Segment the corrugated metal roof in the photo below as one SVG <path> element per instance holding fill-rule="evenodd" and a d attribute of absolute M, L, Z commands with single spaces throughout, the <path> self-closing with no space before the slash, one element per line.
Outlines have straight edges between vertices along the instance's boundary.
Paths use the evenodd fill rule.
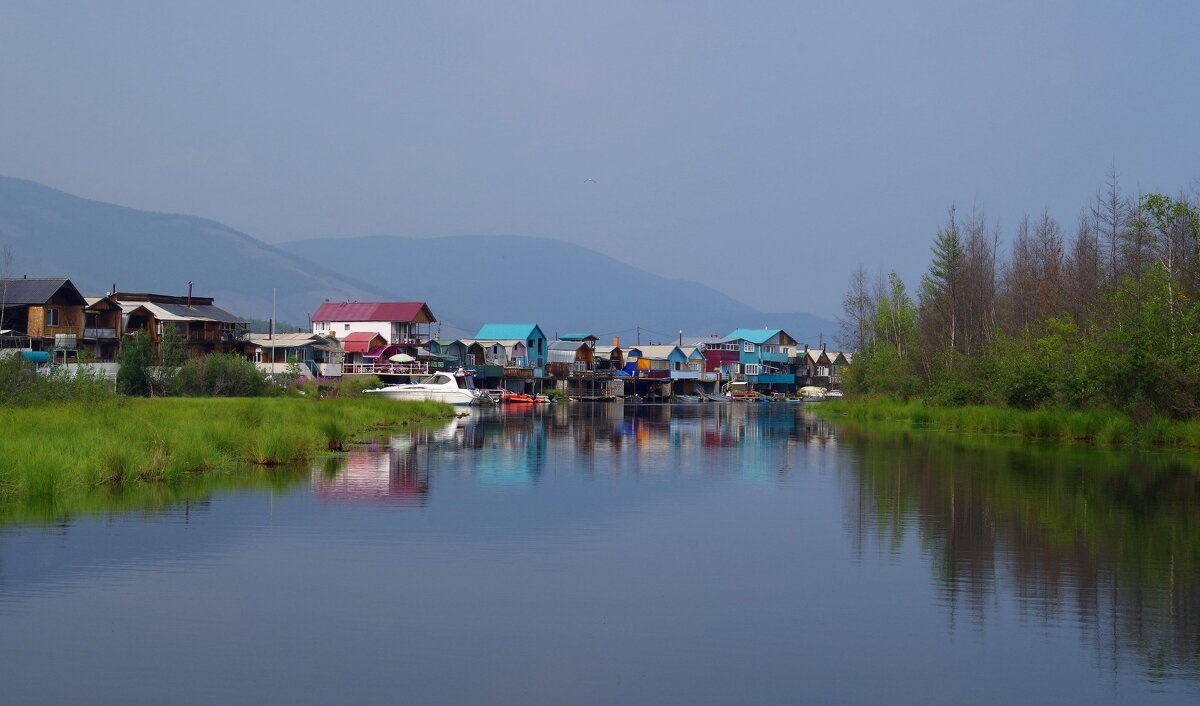
<path fill-rule="evenodd" d="M 436 322 L 437 320 L 424 302 L 325 302 L 319 306 L 310 319 L 315 322 L 398 322 L 419 323 Z"/>
<path fill-rule="evenodd" d="M 629 351 L 639 350 L 642 358 L 663 360 L 667 360 L 674 352 L 678 351 L 680 357 L 686 358 L 681 349 L 675 345 L 635 345 L 629 347 Z"/>
<path fill-rule="evenodd" d="M 480 328 L 475 337 L 476 340 L 529 340 L 535 338 L 535 331 L 540 337 L 545 338 L 540 329 L 536 324 L 521 323 L 511 324 L 489 323 Z"/>
<path fill-rule="evenodd" d="M 61 289 L 65 287 L 67 296 L 72 298 L 78 304 L 82 305 L 86 303 L 83 297 L 68 278 L 23 278 L 19 279 L 0 279 L 0 287 L 4 287 L 4 298 L 7 305 L 19 306 L 32 305 L 43 305 Z"/>
<path fill-rule="evenodd" d="M 177 322 L 192 321 L 230 323 L 245 323 L 242 319 L 218 307 L 210 305 L 201 305 L 189 307 L 181 304 L 171 304 L 142 301 L 121 301 L 120 304 L 123 314 L 127 315 L 139 308 L 143 308 L 160 321 L 172 321 Z"/>
<path fill-rule="evenodd" d="M 330 343 L 330 341 L 319 334 L 307 333 L 276 333 L 272 339 L 268 333 L 250 333 L 250 341 L 254 344 L 264 348 L 275 347 L 285 348 L 298 347 L 303 347 L 310 344 L 315 346 Z"/>
<path fill-rule="evenodd" d="M 742 340 L 757 344 L 764 344 L 772 338 L 784 332 L 780 329 L 760 329 L 740 328 L 735 330 L 719 341 L 720 343 L 737 341 Z"/>
<path fill-rule="evenodd" d="M 548 343 L 547 350 L 556 351 L 568 351 L 575 352 L 587 345 L 578 341 L 571 341 L 561 340 Z"/>

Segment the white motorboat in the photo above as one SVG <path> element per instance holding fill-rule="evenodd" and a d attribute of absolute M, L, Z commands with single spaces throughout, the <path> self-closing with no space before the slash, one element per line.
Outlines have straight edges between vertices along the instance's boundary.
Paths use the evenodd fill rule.
<path fill-rule="evenodd" d="M 365 393 L 396 400 L 441 402 L 458 406 L 477 404 L 488 399 L 481 391 L 474 389 L 472 378 L 465 371 L 460 370 L 454 373 L 444 372 L 435 373 L 419 383 L 398 384 L 365 391 Z"/>

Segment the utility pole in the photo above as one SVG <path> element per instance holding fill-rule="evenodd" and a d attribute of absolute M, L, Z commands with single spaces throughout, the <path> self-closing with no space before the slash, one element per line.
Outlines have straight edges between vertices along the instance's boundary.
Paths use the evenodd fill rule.
<path fill-rule="evenodd" d="M 640 326 L 639 324 L 636 328 L 637 335 L 636 341 L 639 346 L 640 344 Z"/>
<path fill-rule="evenodd" d="M 270 352 L 271 364 L 271 372 L 273 377 L 276 371 L 275 364 L 275 357 L 274 334 L 276 311 L 276 288 L 272 288 L 272 314 L 270 322 L 268 335 L 271 342 Z"/>

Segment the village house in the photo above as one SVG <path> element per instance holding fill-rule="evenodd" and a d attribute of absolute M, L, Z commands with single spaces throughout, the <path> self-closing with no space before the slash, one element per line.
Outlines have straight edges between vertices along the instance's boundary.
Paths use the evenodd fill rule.
<path fill-rule="evenodd" d="M 467 363 L 474 368 L 477 381 L 481 386 L 502 387 L 515 392 L 527 392 L 537 390 L 538 386 L 534 381 L 544 378 L 548 343 L 547 339 L 538 324 L 499 324 L 492 323 L 483 325 L 473 339 L 465 339 L 461 342 L 467 346 Z"/>
<path fill-rule="evenodd" d="M 388 344 L 386 337 L 375 331 L 360 331 L 350 333 L 337 339 L 341 346 L 344 354 L 343 367 L 343 374 L 374 374 L 379 355 Z"/>
<path fill-rule="evenodd" d="M 120 340 L 123 329 L 122 324 L 123 312 L 119 302 L 109 295 L 99 297 L 91 296 L 85 297 L 87 305 L 84 311 L 84 330 L 79 349 L 88 351 L 93 359 L 98 362 L 109 362 L 117 360 L 120 350 Z"/>
<path fill-rule="evenodd" d="M 753 329 L 741 328 L 714 342 L 706 345 L 704 353 L 706 360 L 706 371 L 718 373 L 722 379 L 751 390 L 793 391 L 797 383 L 795 356 L 797 343 L 794 338 L 781 329 Z"/>
<path fill-rule="evenodd" d="M 123 335 L 127 337 L 143 333 L 156 343 L 160 342 L 168 329 L 173 329 L 180 337 L 191 356 L 213 353 L 232 353 L 248 357 L 251 346 L 249 335 L 249 323 L 237 316 L 214 305 L 214 298 L 189 295 L 179 296 L 145 293 L 116 292 L 110 297 L 121 306 Z"/>
<path fill-rule="evenodd" d="M 294 333 L 250 334 L 250 340 L 254 347 L 255 363 L 257 368 L 269 374 L 285 374 L 295 364 L 301 377 L 317 378 L 341 377 L 343 373 L 344 351 L 336 338 L 305 332 Z"/>
<path fill-rule="evenodd" d="M 0 279 L 0 329 L 27 334 L 32 349 L 45 351 L 60 350 L 72 359 L 84 334 L 86 300 L 68 278 L 21 278 L 17 279 Z"/>
<path fill-rule="evenodd" d="M 375 333 L 383 337 L 385 344 L 407 344 L 416 345 L 431 338 L 430 325 L 438 321 L 425 302 L 325 302 L 312 314 L 311 329 L 313 333 L 334 336 L 342 340 L 352 333 Z M 426 328 L 422 334 L 421 325 Z"/>

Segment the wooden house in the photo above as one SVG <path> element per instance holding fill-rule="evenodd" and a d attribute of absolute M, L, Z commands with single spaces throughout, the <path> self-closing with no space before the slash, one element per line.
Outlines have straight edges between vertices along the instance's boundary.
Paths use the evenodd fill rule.
<path fill-rule="evenodd" d="M 806 344 L 799 358 L 799 365 L 797 369 L 797 379 L 799 384 L 803 386 L 811 386 L 830 387 L 834 373 L 834 367 L 833 362 L 828 353 L 822 349 L 809 349 Z"/>
<path fill-rule="evenodd" d="M 0 329 L 26 333 L 34 350 L 60 350 L 73 353 L 84 336 L 86 300 L 68 278 L 23 278 L 19 279 L 0 279 Z"/>
<path fill-rule="evenodd" d="M 430 352 L 442 358 L 446 361 L 447 367 L 465 367 L 467 363 L 467 344 L 460 340 L 435 339 L 427 342 L 426 346 Z"/>
<path fill-rule="evenodd" d="M 80 345 L 80 350 L 88 350 L 97 362 L 106 362 L 115 361 L 119 354 L 122 329 L 123 312 L 119 302 L 109 295 L 99 297 L 93 296 L 85 297 L 87 303 L 84 312 L 84 330 Z"/>
<path fill-rule="evenodd" d="M 129 337 L 142 331 L 155 342 L 160 342 L 168 329 L 172 329 L 183 339 L 190 355 L 227 352 L 248 356 L 251 349 L 248 322 L 214 305 L 212 297 L 162 295 L 158 294 L 118 292 L 110 296 L 122 308 L 122 334 Z"/>
<path fill-rule="evenodd" d="M 595 352 L 592 346 L 588 342 L 581 340 L 560 340 L 548 343 L 547 360 L 547 372 L 550 376 L 561 379 L 569 377 L 573 374 L 578 374 L 595 371 Z"/>
<path fill-rule="evenodd" d="M 335 336 L 341 340 L 351 333 L 376 333 L 385 339 L 385 344 L 416 344 L 430 338 L 430 325 L 438 321 L 425 302 L 325 302 L 313 313 L 311 321 L 313 333 Z M 423 324 L 426 330 L 420 330 Z"/>
<path fill-rule="evenodd" d="M 626 359 L 625 370 L 631 374 L 642 377 L 655 377 L 670 378 L 673 371 L 681 371 L 687 361 L 687 357 L 678 345 L 634 345 L 625 350 Z"/>

